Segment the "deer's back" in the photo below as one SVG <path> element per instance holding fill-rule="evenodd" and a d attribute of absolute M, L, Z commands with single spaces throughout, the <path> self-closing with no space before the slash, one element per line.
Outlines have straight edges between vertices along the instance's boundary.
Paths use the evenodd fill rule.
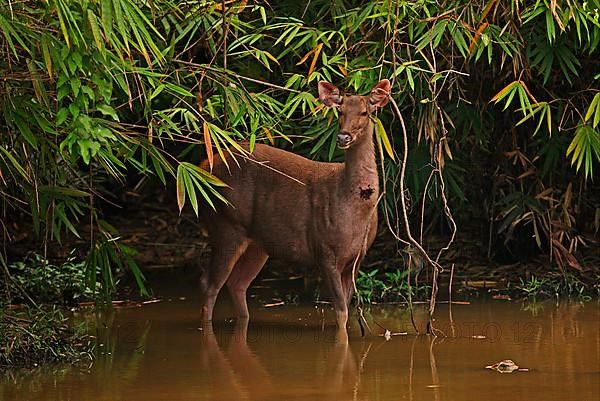
<path fill-rule="evenodd" d="M 229 169 L 220 159 L 215 160 L 213 173 L 230 187 L 220 191 L 231 205 L 220 204 L 209 225 L 208 230 L 219 230 L 219 224 L 231 224 L 244 231 L 247 236 L 260 243 L 271 256 L 295 261 L 299 263 L 312 263 L 314 258 L 314 238 L 315 230 L 321 230 L 324 224 L 335 223 L 331 218 L 337 207 L 337 183 L 343 168 L 342 163 L 324 163 L 312 161 L 296 154 L 262 144 L 256 144 L 253 153 L 247 157 L 237 156 L 238 165 L 228 156 Z M 242 144 L 247 150 L 249 144 Z M 202 168 L 209 168 L 204 162 Z"/>

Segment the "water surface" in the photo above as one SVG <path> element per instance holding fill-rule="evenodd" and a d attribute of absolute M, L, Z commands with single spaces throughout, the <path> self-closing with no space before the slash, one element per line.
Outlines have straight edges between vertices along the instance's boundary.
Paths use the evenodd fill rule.
<path fill-rule="evenodd" d="M 373 332 L 362 338 L 355 319 L 351 319 L 348 342 L 340 341 L 334 326 L 334 314 L 327 304 L 284 305 L 265 308 L 255 303 L 251 310 L 252 318 L 249 325 L 229 319 L 232 309 L 225 296 L 219 298 L 213 327 L 200 328 L 197 298 L 166 297 L 160 302 L 103 313 L 97 319 L 99 347 L 98 360 L 88 369 L 83 366 L 64 367 L 4 378 L 0 383 L 0 400 L 146 401 L 161 400 L 460 400 L 600 400 L 600 306 L 597 302 L 585 303 L 549 301 L 537 304 L 505 301 L 474 302 L 468 305 L 438 305 L 435 325 L 446 337 L 416 335 L 406 308 L 400 305 L 373 308 L 365 315 Z M 503 359 L 510 359 L 530 371 L 502 374 L 484 368 Z M 414 318 L 419 329 L 425 326 L 425 310 L 417 307 Z M 386 342 L 381 326 L 407 335 L 396 335 Z M 97 318 L 88 315 L 89 322 Z"/>

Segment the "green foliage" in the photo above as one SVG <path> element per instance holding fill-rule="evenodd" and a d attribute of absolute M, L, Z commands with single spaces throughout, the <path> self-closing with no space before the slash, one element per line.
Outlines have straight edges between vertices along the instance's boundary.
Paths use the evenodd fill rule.
<path fill-rule="evenodd" d="M 567 150 L 567 156 L 572 155 L 571 163 L 572 165 L 576 164 L 576 168 L 578 172 L 583 162 L 586 177 L 593 177 L 593 159 L 600 160 L 600 133 L 587 125 L 584 125 L 577 128 L 575 137 L 573 139 Z"/>
<path fill-rule="evenodd" d="M 526 279 L 520 278 L 520 285 L 516 285 L 516 289 L 527 297 L 536 298 L 545 298 L 553 296 L 557 297 L 564 296 L 576 298 L 583 301 L 590 301 L 594 290 L 584 283 L 578 278 L 572 274 L 567 274 L 559 278 L 546 277 L 542 278 L 533 275 Z"/>
<path fill-rule="evenodd" d="M 3 79 L 0 89 L 0 195 L 4 216 L 27 216 L 40 238 L 62 241 L 67 234 L 91 241 L 86 275 L 107 290 L 114 285 L 113 269 L 131 269 L 142 284 L 135 265 L 127 261 L 131 252 L 119 244 L 118 230 L 107 229 L 97 195 L 112 192 L 131 177 L 154 177 L 166 185 L 175 183 L 180 209 L 188 199 L 196 214 L 202 214 L 200 198 L 209 206 L 224 200 L 217 195 L 221 181 L 192 164 L 198 158 L 225 158 L 226 152 L 241 151 L 239 140 L 274 143 L 318 160 L 341 160 L 342 153 L 335 146 L 335 110 L 324 110 L 314 96 L 317 81 L 330 80 L 352 92 L 367 93 L 383 76 L 393 80 L 393 96 L 404 114 L 409 136 L 407 144 L 402 143 L 399 124 L 388 108 L 379 112 L 376 121 L 380 151 L 389 184 L 384 207 L 396 218 L 398 199 L 398 170 L 394 157 L 406 145 L 410 150 L 406 182 L 415 206 L 427 199 L 432 205 L 424 216 L 429 219 L 440 217 L 442 184 L 433 172 L 441 170 L 447 184 L 442 187 L 451 205 L 471 212 L 457 216 L 458 222 L 500 223 L 493 230 L 501 242 L 510 242 L 510 225 L 524 224 L 520 217 L 539 222 L 548 210 L 559 210 L 555 199 L 563 199 L 569 222 L 565 225 L 560 213 L 552 213 L 535 242 L 548 254 L 559 248 L 573 254 L 576 232 L 590 232 L 589 217 L 595 211 L 593 165 L 600 160 L 600 107 L 597 66 L 600 25 L 598 0 L 583 2 L 528 1 L 420 2 L 365 1 L 333 2 L 319 0 L 304 4 L 284 0 L 265 6 L 261 3 L 194 0 L 189 2 L 116 0 L 53 0 L 46 2 L 0 0 L 0 69 Z M 577 188 L 579 209 L 572 208 L 572 186 Z M 577 266 L 562 252 L 561 266 Z M 84 220 L 93 226 L 82 231 Z M 521 202 L 524 197 L 539 205 Z M 523 158 L 511 157 L 518 150 Z"/>
<path fill-rule="evenodd" d="M 365 304 L 384 302 L 406 302 L 410 299 L 409 294 L 414 298 L 426 296 L 428 290 L 428 286 L 420 285 L 413 285 L 409 287 L 407 279 L 408 271 L 399 269 L 385 272 L 380 272 L 377 268 L 370 271 L 360 271 L 356 281 L 356 285 L 357 293 L 361 303 L 367 303 Z"/>
<path fill-rule="evenodd" d="M 89 253 L 85 263 L 85 281 L 88 286 L 97 290 L 97 294 L 102 296 L 103 300 L 108 302 L 116 288 L 115 273 L 118 274 L 128 270 L 132 274 L 142 295 L 147 297 L 148 293 L 145 287 L 145 278 L 139 267 L 133 258 L 136 254 L 135 250 L 120 243 L 106 231 L 104 231 L 101 238 L 96 242 L 94 247 Z"/>
<path fill-rule="evenodd" d="M 528 296 L 534 297 L 544 295 L 549 296 L 545 292 L 546 283 L 546 279 L 542 278 L 539 279 L 534 276 L 530 276 L 529 280 L 525 280 L 521 279 L 521 284 L 520 289 L 524 291 Z"/>
<path fill-rule="evenodd" d="M 13 291 L 15 296 L 22 296 L 21 291 L 26 292 L 36 303 L 53 304 L 71 304 L 94 298 L 94 292 L 86 285 L 85 276 L 85 263 L 71 259 L 59 265 L 55 265 L 40 255 L 32 254 L 22 261 L 16 262 L 8 266 L 12 279 L 18 288 Z M 25 302 L 26 299 L 19 299 Z"/>
<path fill-rule="evenodd" d="M 356 280 L 357 294 L 359 298 L 361 303 L 371 303 L 377 299 L 377 294 L 382 293 L 385 288 L 384 282 L 377 277 L 378 271 L 379 270 L 375 269 L 369 272 L 359 271 L 359 275 Z"/>
<path fill-rule="evenodd" d="M 197 166 L 184 162 L 179 164 L 177 171 L 177 197 L 180 210 L 184 207 L 185 201 L 187 195 L 194 210 L 197 216 L 199 211 L 196 190 L 198 190 L 202 196 L 213 209 L 215 208 L 212 198 L 215 198 L 223 202 L 227 203 L 226 199 L 218 192 L 213 188 L 225 186 L 218 178 Z"/>

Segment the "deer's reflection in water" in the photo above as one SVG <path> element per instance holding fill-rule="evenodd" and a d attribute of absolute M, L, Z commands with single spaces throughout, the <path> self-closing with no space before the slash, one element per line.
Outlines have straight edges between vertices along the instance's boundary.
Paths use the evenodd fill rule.
<path fill-rule="evenodd" d="M 202 359 L 203 369 L 210 377 L 210 399 L 237 400 L 277 400 L 290 397 L 304 399 L 366 399 L 358 393 L 360 380 L 358 362 L 350 346 L 348 336 L 345 330 L 338 330 L 336 334 L 329 332 L 303 332 L 295 335 L 285 334 L 278 341 L 272 337 L 265 338 L 265 330 L 258 334 L 260 340 L 256 344 L 256 349 L 248 345 L 248 319 L 240 319 L 235 324 L 233 334 L 227 341 L 218 329 L 216 334 L 212 324 L 206 324 L 202 331 Z M 311 371 L 306 370 L 306 363 L 295 363 L 302 355 L 305 359 L 307 351 L 316 356 Z M 304 348 L 309 346 L 321 348 L 322 352 L 314 353 Z M 298 342 L 298 336 L 312 336 L 311 341 L 304 338 Z M 261 360 L 261 355 L 268 364 L 268 369 Z M 370 343 L 365 345 L 370 349 Z"/>

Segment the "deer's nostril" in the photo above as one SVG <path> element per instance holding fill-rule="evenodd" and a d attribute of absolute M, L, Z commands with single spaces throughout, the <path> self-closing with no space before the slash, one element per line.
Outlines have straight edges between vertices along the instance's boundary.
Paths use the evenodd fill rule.
<path fill-rule="evenodd" d="M 352 138 L 352 137 L 349 133 L 345 132 L 340 132 L 337 137 L 337 142 L 338 146 L 343 147 L 347 145 L 351 142 Z"/>

